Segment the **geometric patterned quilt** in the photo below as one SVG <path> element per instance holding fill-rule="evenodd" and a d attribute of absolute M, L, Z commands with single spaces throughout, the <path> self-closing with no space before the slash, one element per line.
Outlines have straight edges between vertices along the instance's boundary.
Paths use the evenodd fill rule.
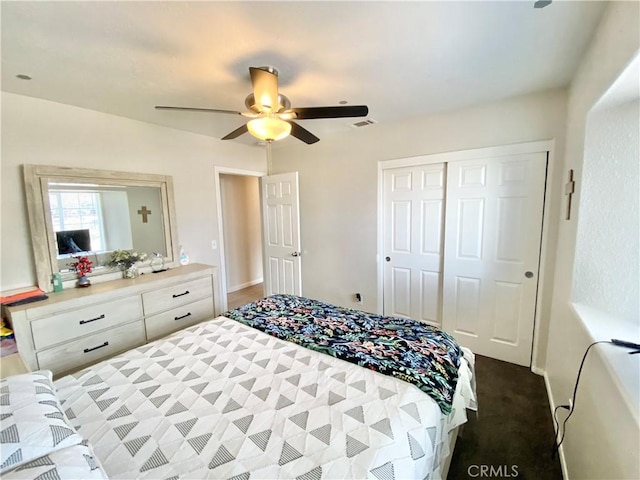
<path fill-rule="evenodd" d="M 472 373 L 466 361 L 462 361 L 451 413 L 444 417 L 435 401 L 413 385 L 282 340 L 221 316 L 105 361 L 54 383 L 66 415 L 79 434 L 88 439 L 110 479 L 176 479 L 183 478 L 250 479 L 268 478 L 309 480 L 327 478 L 438 478 L 440 458 L 447 454 L 447 433 L 466 421 L 465 408 L 473 405 Z"/>
<path fill-rule="evenodd" d="M 277 337 L 387 375 L 393 376 L 414 384 L 437 402 L 444 414 L 449 414 L 457 380 L 457 373 L 462 352 L 455 339 L 439 328 L 411 319 L 380 315 L 329 304 L 316 300 L 293 295 L 277 294 L 247 304 L 223 314 L 228 317 Z"/>

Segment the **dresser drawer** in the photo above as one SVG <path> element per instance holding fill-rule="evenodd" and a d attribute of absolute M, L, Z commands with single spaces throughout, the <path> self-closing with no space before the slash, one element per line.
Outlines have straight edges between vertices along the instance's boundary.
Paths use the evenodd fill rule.
<path fill-rule="evenodd" d="M 34 345 L 37 350 L 45 348 L 108 328 L 142 318 L 142 307 L 139 295 L 131 296 L 109 302 L 53 315 L 49 317 L 31 322 Z"/>
<path fill-rule="evenodd" d="M 145 340 L 144 322 L 140 320 L 81 338 L 53 348 L 37 352 L 38 368 L 52 370 L 55 375 L 72 370 L 77 370 L 84 366 L 114 355 L 128 349 L 144 344 Z"/>
<path fill-rule="evenodd" d="M 144 310 L 146 316 L 188 304 L 206 297 L 213 297 L 212 284 L 212 278 L 209 276 L 203 278 L 181 283 L 176 285 L 145 293 L 142 295 Z"/>
<path fill-rule="evenodd" d="M 175 331 L 179 330 L 200 322 L 206 320 L 213 318 L 214 309 L 213 304 L 213 299 L 210 297 L 202 300 L 167 311 L 156 315 L 145 318 L 146 331 L 148 341 L 155 340 Z"/>

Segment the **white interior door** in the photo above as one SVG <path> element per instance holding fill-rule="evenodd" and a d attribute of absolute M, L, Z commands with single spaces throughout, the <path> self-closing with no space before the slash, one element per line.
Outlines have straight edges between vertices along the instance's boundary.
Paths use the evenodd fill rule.
<path fill-rule="evenodd" d="M 448 163 L 447 171 L 447 203 L 445 219 L 445 238 L 443 304 L 443 328 L 454 335 L 459 342 L 479 354 L 526 366 L 530 366 L 538 276 L 547 155 L 543 152 Z"/>
<path fill-rule="evenodd" d="M 298 172 L 288 173 L 261 177 L 261 183 L 264 255 L 264 277 L 265 295 L 271 295 L 280 293 L 287 294 L 301 295 L 301 265 L 300 248 Z"/>
<path fill-rule="evenodd" d="M 445 164 L 425 165 L 384 170 L 384 253 L 384 314 L 412 318 L 437 326 L 441 325 L 442 269 L 442 232 L 444 201 Z"/>

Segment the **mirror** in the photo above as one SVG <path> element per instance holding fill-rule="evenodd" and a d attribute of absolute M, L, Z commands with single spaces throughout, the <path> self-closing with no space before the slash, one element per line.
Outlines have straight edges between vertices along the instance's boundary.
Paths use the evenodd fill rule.
<path fill-rule="evenodd" d="M 48 179 L 48 192 L 49 206 L 57 253 L 58 272 L 69 272 L 75 255 L 86 254 L 97 257 L 94 265 L 103 264 L 109 260 L 110 252 L 117 250 L 129 250 L 152 253 L 159 253 L 164 257 L 168 256 L 162 215 L 162 203 L 161 188 L 157 187 L 63 183 Z"/>
<path fill-rule="evenodd" d="M 127 250 L 147 253 L 149 261 L 152 257 L 162 257 L 168 267 L 178 258 L 176 252 L 177 238 L 175 231 L 172 178 L 168 176 L 109 171 L 35 165 L 24 165 L 24 171 L 26 192 L 33 247 L 39 286 L 44 291 L 52 291 L 51 281 L 53 273 L 60 273 L 64 280 L 76 279 L 76 275 L 70 264 L 74 261 L 74 256 L 87 255 L 93 263 L 93 270 L 90 277 L 115 272 L 107 264 L 114 250 Z"/>

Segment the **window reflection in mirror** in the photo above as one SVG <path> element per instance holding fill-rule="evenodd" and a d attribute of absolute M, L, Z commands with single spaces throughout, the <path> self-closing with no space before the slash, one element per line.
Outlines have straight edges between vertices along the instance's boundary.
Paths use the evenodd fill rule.
<path fill-rule="evenodd" d="M 116 250 L 132 250 L 149 254 L 160 253 L 163 257 L 167 256 L 164 233 L 162 195 L 161 189 L 157 187 L 108 185 L 69 183 L 57 183 L 49 180 L 48 188 L 51 222 L 56 238 L 56 247 L 58 268 L 60 272 L 68 272 L 74 256 L 83 253 L 93 256 L 92 260 L 97 268 L 109 261 L 110 252 Z"/>
<path fill-rule="evenodd" d="M 72 255 L 77 256 L 85 250 L 93 265 L 91 275 L 97 282 L 118 279 L 118 272 L 113 268 L 103 266 L 108 263 L 114 248 L 145 253 L 150 257 L 156 252 L 160 254 L 168 267 L 172 267 L 177 254 L 177 238 L 172 177 L 164 175 L 42 165 L 25 164 L 23 168 L 27 207 L 38 287 L 47 293 L 53 290 L 52 278 L 55 273 L 60 273 L 63 280 L 71 285 L 77 278 L 76 272 L 68 270 Z"/>

